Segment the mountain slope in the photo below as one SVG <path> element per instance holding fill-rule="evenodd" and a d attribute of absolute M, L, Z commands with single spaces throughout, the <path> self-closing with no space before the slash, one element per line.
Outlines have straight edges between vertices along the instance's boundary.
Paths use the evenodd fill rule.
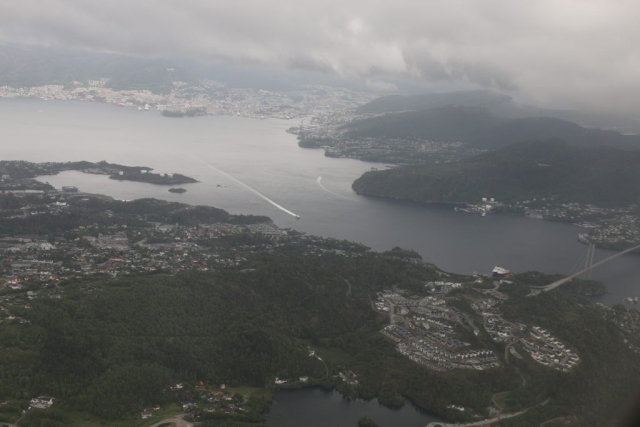
<path fill-rule="evenodd" d="M 474 90 L 470 91 L 460 91 L 409 96 L 393 95 L 378 98 L 358 108 L 356 113 L 363 114 L 380 114 L 396 112 L 421 110 L 433 108 L 450 107 L 482 107 L 495 114 L 506 117 L 515 118 L 550 115 L 555 116 L 555 110 L 544 109 L 515 102 L 510 96 L 488 90 Z"/>
<path fill-rule="evenodd" d="M 382 114 L 407 111 L 413 111 L 443 107 L 480 107 L 485 108 L 492 113 L 505 118 L 551 117 L 577 123 L 583 126 L 593 128 L 616 129 L 623 133 L 640 134 L 640 126 L 636 116 L 631 113 L 626 115 L 603 112 L 562 109 L 543 108 L 517 102 L 511 96 L 489 90 L 469 90 L 406 96 L 398 95 L 391 95 L 378 98 L 358 108 L 356 113 L 363 114 Z"/>
<path fill-rule="evenodd" d="M 451 106 L 388 114 L 354 121 L 344 126 L 345 133 L 352 138 L 377 138 L 422 139 L 434 141 L 454 141 L 467 142 L 478 148 L 489 149 L 497 149 L 518 142 L 552 138 L 561 138 L 572 144 L 579 146 L 608 146 L 628 150 L 640 150 L 640 135 L 624 135 L 616 131 L 585 128 L 568 121 L 547 117 L 533 117 L 513 119 L 503 118 L 491 113 L 487 108 Z"/>
<path fill-rule="evenodd" d="M 381 171 L 368 172 L 354 182 L 353 187 L 359 194 L 412 200 L 422 202 L 466 203 L 475 202 L 489 195 L 503 201 L 514 201 L 538 198 L 550 198 L 558 201 L 585 203 L 607 206 L 625 206 L 640 202 L 640 152 L 628 152 L 608 147 L 590 148 L 577 148 L 557 139 L 516 144 L 491 153 L 487 153 L 462 161 L 451 163 L 412 165 Z"/>

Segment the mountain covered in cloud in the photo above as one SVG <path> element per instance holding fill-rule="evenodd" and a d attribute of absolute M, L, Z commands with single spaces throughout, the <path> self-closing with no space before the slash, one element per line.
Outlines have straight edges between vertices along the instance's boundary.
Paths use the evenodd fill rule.
<path fill-rule="evenodd" d="M 517 142 L 555 138 L 560 138 L 573 145 L 587 147 L 607 146 L 627 150 L 640 150 L 640 136 L 623 134 L 618 131 L 584 127 L 570 121 L 548 116 L 531 116 L 537 113 L 545 113 L 545 110 L 525 106 L 521 109 L 515 106 L 509 111 L 509 105 L 517 105 L 510 98 L 491 95 L 489 97 L 493 102 L 482 102 L 486 99 L 485 92 L 470 94 L 471 102 L 455 102 L 464 96 L 460 93 L 415 97 L 392 97 L 379 99 L 360 108 L 360 112 L 375 112 L 400 110 L 414 108 L 428 108 L 409 111 L 393 112 L 353 121 L 343 127 L 350 138 L 373 138 L 418 139 L 437 141 L 453 141 L 466 142 L 478 148 L 494 150 Z M 505 115 L 499 115 L 495 112 L 505 112 Z"/>
<path fill-rule="evenodd" d="M 222 62 L 275 69 L 303 72 L 369 81 L 372 87 L 393 88 L 393 78 L 422 83 L 425 89 L 440 82 L 467 84 L 523 95 L 537 104 L 595 111 L 613 111 L 638 116 L 640 112 L 640 89 L 638 51 L 640 3 L 615 1 L 543 0 L 524 2 L 448 0 L 409 0 L 400 3 L 387 0 L 327 0 L 320 2 L 301 2 L 297 0 L 278 0 L 266 2 L 222 2 L 203 0 L 155 0 L 151 8 L 148 2 L 86 0 L 22 0 L 3 3 L 0 19 L 0 42 L 15 43 L 113 53 L 152 58 L 173 58 Z"/>
<path fill-rule="evenodd" d="M 454 91 L 450 92 L 421 94 L 408 96 L 400 95 L 391 95 L 378 98 L 358 108 L 356 113 L 365 114 L 381 114 L 395 112 L 423 110 L 432 108 L 458 106 L 467 107 L 482 107 L 495 114 L 515 118 L 548 115 L 551 110 L 536 107 L 515 102 L 511 96 L 490 90 L 471 90 L 467 91 Z"/>

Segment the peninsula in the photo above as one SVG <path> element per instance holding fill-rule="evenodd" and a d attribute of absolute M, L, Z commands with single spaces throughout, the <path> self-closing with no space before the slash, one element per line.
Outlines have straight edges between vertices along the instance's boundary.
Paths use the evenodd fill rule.
<path fill-rule="evenodd" d="M 585 238 L 601 245 L 614 248 L 630 247 L 636 242 L 640 243 L 640 224 L 637 219 L 640 196 L 640 151 L 625 151 L 608 147 L 580 148 L 559 140 L 553 139 L 514 144 L 498 150 L 451 162 L 400 166 L 392 169 L 367 172 L 353 183 L 353 190 L 362 195 L 408 200 L 426 203 L 447 203 L 473 213 L 518 212 L 536 218 L 581 224 L 591 230 Z"/>
<path fill-rule="evenodd" d="M 0 161 L 0 172 L 7 178 L 21 179 L 47 175 L 55 175 L 64 171 L 79 171 L 85 173 L 103 175 L 108 175 L 110 179 L 144 182 L 159 185 L 175 185 L 199 182 L 191 177 L 179 174 L 159 174 L 151 172 L 153 168 L 142 166 L 126 166 L 118 164 L 113 164 L 103 161 L 94 163 L 86 161 L 70 162 L 63 163 L 59 162 L 54 162 L 36 163 L 24 161 Z"/>

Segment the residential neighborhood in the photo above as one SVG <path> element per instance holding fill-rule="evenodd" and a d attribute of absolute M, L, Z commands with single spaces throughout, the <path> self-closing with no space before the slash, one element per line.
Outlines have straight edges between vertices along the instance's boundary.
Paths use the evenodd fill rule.
<path fill-rule="evenodd" d="M 49 85 L 25 87 L 0 86 L 0 98 L 36 98 L 46 100 L 67 100 L 103 102 L 143 112 L 152 110 L 182 113 L 196 111 L 212 115 L 229 115 L 263 119 L 268 118 L 290 119 L 307 117 L 335 110 L 352 109 L 375 98 L 374 94 L 346 89 L 319 85 L 305 85 L 299 89 L 280 92 L 251 88 L 234 87 L 218 81 L 206 80 L 195 82 L 173 81 L 171 93 L 165 94 L 154 93 L 149 90 L 116 90 L 109 87 L 110 81 L 107 77 L 83 82 L 77 81 L 70 85 Z"/>
<path fill-rule="evenodd" d="M 389 290 L 379 294 L 373 305 L 376 311 L 389 317 L 390 324 L 379 331 L 395 343 L 399 352 L 413 361 L 436 371 L 447 371 L 455 369 L 467 369 L 484 370 L 498 367 L 501 363 L 494 350 L 486 347 L 477 339 L 482 332 L 469 315 L 461 311 L 452 304 L 459 299 L 450 295 L 452 290 L 462 288 L 463 284 L 449 281 L 435 281 L 424 284 L 429 295 L 422 297 L 400 289 Z M 501 303 L 510 297 L 499 291 L 500 284 L 512 282 L 504 280 L 495 281 L 492 289 L 474 288 L 479 294 L 486 295 L 469 305 L 483 321 L 481 326 L 493 342 L 507 347 L 515 358 L 523 358 L 517 351 L 516 346 L 529 354 L 535 362 L 566 373 L 580 362 L 577 352 L 542 328 L 509 321 L 504 318 L 499 309 Z"/>

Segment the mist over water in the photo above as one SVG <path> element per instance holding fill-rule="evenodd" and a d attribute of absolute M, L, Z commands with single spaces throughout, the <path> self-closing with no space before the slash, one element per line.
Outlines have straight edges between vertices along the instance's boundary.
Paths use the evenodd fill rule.
<path fill-rule="evenodd" d="M 133 166 L 148 166 L 161 173 L 181 173 L 197 179 L 199 183 L 180 185 L 189 191 L 183 195 L 169 193 L 167 187 L 143 183 L 111 180 L 107 177 L 71 172 L 41 178 L 58 188 L 64 185 L 77 185 L 81 191 L 106 194 L 118 199 L 152 197 L 192 204 L 211 205 L 238 214 L 268 215 L 279 227 L 289 227 L 312 234 L 356 241 L 378 250 L 386 250 L 396 246 L 417 250 L 425 259 L 446 270 L 463 273 L 489 273 L 496 263 L 514 271 L 538 270 L 550 273 L 570 273 L 587 248 L 577 241 L 577 234 L 584 230 L 572 225 L 532 220 L 520 216 L 503 214 L 483 217 L 457 213 L 447 206 L 432 206 L 362 197 L 355 194 L 351 188 L 352 182 L 371 167 L 379 168 L 383 165 L 348 159 L 325 158 L 322 151 L 298 148 L 295 136 L 284 132 L 299 121 L 273 120 L 256 120 L 225 116 L 176 119 L 166 118 L 154 111 L 140 112 L 111 105 L 83 102 L 0 100 L 0 114 L 4 141 L 1 159 L 39 161 L 103 160 Z M 640 256 L 627 254 L 595 270 L 592 277 L 608 284 L 611 293 L 599 299 L 608 304 L 620 303 L 624 296 L 640 296 Z M 602 259 L 614 253 L 598 249 L 595 259 Z"/>

